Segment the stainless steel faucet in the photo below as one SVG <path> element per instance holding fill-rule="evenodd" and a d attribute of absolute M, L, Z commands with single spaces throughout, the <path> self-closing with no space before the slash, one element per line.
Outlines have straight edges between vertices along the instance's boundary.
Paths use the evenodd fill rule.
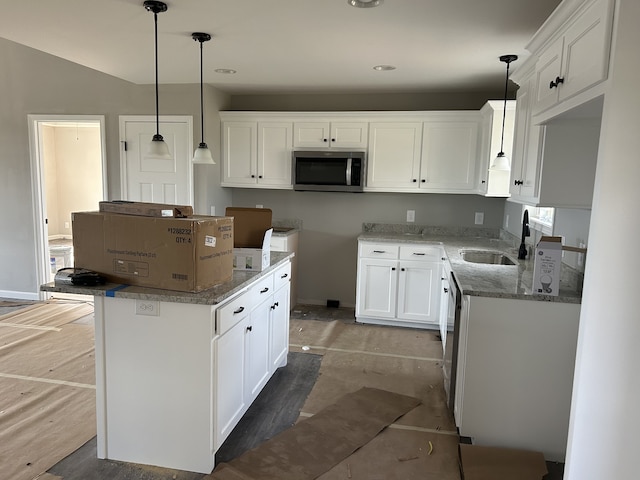
<path fill-rule="evenodd" d="M 521 243 L 519 248 L 518 259 L 525 259 L 527 255 L 527 248 L 525 244 L 525 237 L 530 236 L 529 219 L 528 210 L 525 209 L 524 211 L 522 223 L 522 230 Z"/>

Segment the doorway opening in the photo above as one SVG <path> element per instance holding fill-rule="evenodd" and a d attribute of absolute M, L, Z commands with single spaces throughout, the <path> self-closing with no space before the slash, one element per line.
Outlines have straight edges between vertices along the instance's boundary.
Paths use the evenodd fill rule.
<path fill-rule="evenodd" d="M 36 237 L 36 264 L 38 285 L 53 281 L 55 273 L 59 268 L 73 267 L 73 257 L 71 213 L 75 211 L 97 210 L 99 201 L 106 200 L 107 194 L 106 163 L 104 116 L 75 115 L 28 115 L 31 147 L 32 184 L 34 195 L 34 218 Z M 46 299 L 49 295 L 44 292 L 39 292 L 40 299 Z"/>

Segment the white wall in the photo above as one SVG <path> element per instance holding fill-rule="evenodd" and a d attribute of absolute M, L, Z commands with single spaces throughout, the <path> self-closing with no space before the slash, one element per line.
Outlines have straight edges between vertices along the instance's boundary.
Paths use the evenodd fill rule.
<path fill-rule="evenodd" d="M 0 55 L 3 73 L 0 77 L 0 91 L 2 95 L 2 107 L 0 111 L 0 166 L 0 204 L 11 207 L 0 210 L 0 284 L 0 296 L 11 296 L 21 298 L 37 298 L 39 286 L 36 279 L 35 228 L 33 221 L 33 206 L 27 114 L 87 115 L 105 115 L 108 199 L 120 199 L 119 115 L 155 115 L 154 85 L 136 85 L 96 71 L 0 38 Z M 160 85 L 161 114 L 192 115 L 198 120 L 200 113 L 199 84 L 191 85 Z M 229 201 L 231 193 L 222 191 L 215 179 L 219 177 L 220 162 L 203 175 L 200 167 L 196 167 L 197 178 L 207 177 L 207 183 L 196 183 L 195 198 L 206 204 L 196 210 L 205 210 L 208 203 Z M 229 108 L 229 96 L 208 87 L 205 108 L 207 112 L 207 137 L 219 142 L 219 125 L 218 110 Z M 198 128 L 194 133 L 195 145 L 200 142 L 200 132 Z"/>
<path fill-rule="evenodd" d="M 635 217 L 635 209 L 640 203 L 640 163 L 639 159 L 640 145 L 640 96 L 637 88 L 640 75 L 640 57 L 637 52 L 640 41 L 640 3 L 636 0 L 618 0 L 612 62 L 605 98 L 592 213 L 578 343 L 565 480 L 634 480 L 638 478 L 638 432 L 640 428 L 640 376 L 637 369 L 640 364 L 640 316 L 638 312 L 637 274 L 640 269 L 640 259 L 633 242 L 640 237 L 640 223 Z"/>

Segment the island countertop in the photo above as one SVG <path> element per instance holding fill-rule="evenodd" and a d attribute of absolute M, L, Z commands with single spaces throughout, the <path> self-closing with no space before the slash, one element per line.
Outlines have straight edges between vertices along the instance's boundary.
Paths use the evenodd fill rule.
<path fill-rule="evenodd" d="M 271 262 L 269 267 L 262 271 L 241 271 L 233 270 L 233 279 L 197 293 L 168 290 L 112 283 L 96 286 L 57 285 L 53 282 L 45 284 L 40 287 L 40 291 L 89 295 L 97 296 L 148 300 L 168 302 L 213 305 L 219 304 L 243 290 L 250 284 L 262 277 L 271 273 L 280 266 L 288 262 L 294 254 L 290 252 L 271 252 L 270 256 Z"/>
<path fill-rule="evenodd" d="M 568 303 L 581 303 L 582 293 L 582 282 L 574 270 L 563 264 L 559 296 L 532 294 L 534 262 L 529 255 L 526 260 L 517 260 L 518 252 L 513 243 L 499 238 L 493 238 L 489 235 L 474 235 L 474 229 L 463 229 L 455 235 L 445 229 L 440 231 L 410 232 L 403 232 L 401 228 L 387 228 L 380 231 L 366 231 L 358 236 L 359 241 L 399 243 L 420 243 L 441 245 L 444 249 L 454 275 L 463 295 Z M 500 265 L 473 263 L 464 260 L 459 252 L 464 249 L 491 250 L 505 252 L 517 265 Z"/>

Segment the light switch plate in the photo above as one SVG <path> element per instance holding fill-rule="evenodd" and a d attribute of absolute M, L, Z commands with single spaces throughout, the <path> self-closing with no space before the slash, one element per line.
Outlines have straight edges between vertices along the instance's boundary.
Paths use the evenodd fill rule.
<path fill-rule="evenodd" d="M 475 215 L 475 224 L 478 225 L 482 225 L 484 222 L 484 213 L 482 212 L 476 212 Z"/>

